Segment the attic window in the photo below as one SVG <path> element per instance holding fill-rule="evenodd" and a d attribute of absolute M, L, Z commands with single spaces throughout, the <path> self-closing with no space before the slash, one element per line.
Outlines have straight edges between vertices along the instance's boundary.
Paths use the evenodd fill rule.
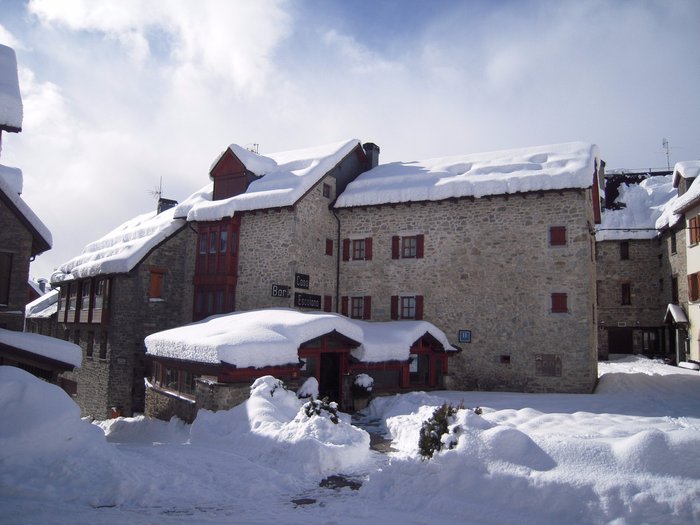
<path fill-rule="evenodd" d="M 149 285 L 149 300 L 162 300 L 163 296 L 163 288 L 164 278 L 166 271 L 164 268 L 155 268 L 150 270 Z"/>
<path fill-rule="evenodd" d="M 327 198 L 331 198 L 331 187 L 329 184 L 325 183 L 323 183 L 322 188 L 323 197 Z"/>

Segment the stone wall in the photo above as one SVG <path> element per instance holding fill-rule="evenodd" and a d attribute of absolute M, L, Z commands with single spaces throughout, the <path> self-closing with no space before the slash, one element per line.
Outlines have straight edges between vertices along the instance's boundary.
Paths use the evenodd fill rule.
<path fill-rule="evenodd" d="M 194 400 L 188 400 L 152 386 L 146 387 L 145 402 L 146 407 L 145 412 L 147 416 L 169 421 L 171 417 L 175 416 L 184 421 L 190 424 L 195 419 L 198 408 Z"/>
<path fill-rule="evenodd" d="M 371 261 L 341 261 L 341 295 L 371 295 L 373 321 L 390 320 L 390 299 L 392 295 L 422 295 L 424 299 L 424 318 L 444 330 L 450 341 L 457 343 L 458 330 L 471 330 L 471 343 L 462 344 L 463 351 L 450 361 L 450 372 L 455 385 L 469 389 L 576 392 L 591 392 L 597 377 L 594 292 L 595 286 L 594 242 L 590 230 L 593 223 L 591 191 L 576 190 L 481 198 L 339 210 L 341 221 L 341 238 L 373 237 L 373 257 Z M 393 259 L 391 253 L 392 235 L 425 235 L 424 259 Z M 551 293 L 567 293 L 569 313 L 551 312 Z M 566 246 L 549 246 L 550 226 L 566 226 Z"/>
<path fill-rule="evenodd" d="M 4 203 L 0 201 L 0 239 L 0 251 L 12 253 L 12 263 L 9 287 L 9 300 L 7 305 L 0 306 L 0 327 L 16 331 L 22 331 L 24 323 L 24 312 L 27 301 L 27 291 L 29 276 L 29 261 L 31 254 L 33 237 L 30 231 L 21 223 L 17 217 Z"/>

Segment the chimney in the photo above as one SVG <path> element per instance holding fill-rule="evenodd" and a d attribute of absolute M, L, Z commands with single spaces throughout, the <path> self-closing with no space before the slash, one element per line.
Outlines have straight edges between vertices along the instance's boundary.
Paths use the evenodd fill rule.
<path fill-rule="evenodd" d="M 39 278 L 37 282 L 40 290 L 42 294 L 45 294 L 47 292 L 46 287 L 47 283 L 48 283 L 47 279 L 43 278 Z"/>
<path fill-rule="evenodd" d="M 369 142 L 362 145 L 367 157 L 367 168 L 368 170 L 378 166 L 380 149 L 376 144 Z"/>
<path fill-rule="evenodd" d="M 157 214 L 161 213 L 176 206 L 178 203 L 176 200 L 166 199 L 161 197 L 158 201 L 157 210 Z"/>

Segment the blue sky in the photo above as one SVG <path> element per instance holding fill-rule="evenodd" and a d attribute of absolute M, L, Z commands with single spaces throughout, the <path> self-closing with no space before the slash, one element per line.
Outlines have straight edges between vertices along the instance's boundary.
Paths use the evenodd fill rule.
<path fill-rule="evenodd" d="M 259 144 L 262 154 L 353 138 L 377 143 L 381 148 L 380 161 L 409 160 L 579 140 L 597 143 L 610 168 L 665 167 L 662 137 L 670 139 L 672 162 L 700 158 L 700 60 L 696 57 L 700 44 L 700 2 L 694 1 L 368 1 L 301 0 L 209 1 L 0 0 L 0 42 L 16 48 L 24 106 L 24 130 L 5 139 L 1 163 L 22 168 L 25 176 L 24 197 L 54 234 L 54 248 L 33 262 L 32 275 L 43 276 L 120 223 L 155 206 L 150 192 L 162 176 L 165 196 L 180 200 L 207 183 L 210 163 L 229 143 Z"/>

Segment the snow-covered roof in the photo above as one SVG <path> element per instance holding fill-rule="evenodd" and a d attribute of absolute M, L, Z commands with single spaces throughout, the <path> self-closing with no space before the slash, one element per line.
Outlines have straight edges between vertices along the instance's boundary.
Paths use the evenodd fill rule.
<path fill-rule="evenodd" d="M 0 129 L 4 129 L 14 131 L 20 131 L 22 126 L 23 112 L 22 100 L 19 88 L 17 69 L 17 62 L 15 53 L 13 49 L 7 46 L 0 44 Z"/>
<path fill-rule="evenodd" d="M 602 214 L 601 223 L 596 229 L 596 241 L 631 239 L 651 239 L 657 236 L 656 223 L 676 197 L 677 193 L 672 184 L 672 175 L 652 176 L 643 180 L 638 184 L 621 184 L 619 188 L 619 195 L 615 202 L 626 206 L 619 209 L 605 209 Z"/>
<path fill-rule="evenodd" d="M 60 339 L 38 334 L 12 331 L 0 328 L 0 343 L 15 348 L 37 355 L 65 363 L 76 367 L 80 367 L 82 359 L 82 353 L 81 349 L 78 345 Z"/>
<path fill-rule="evenodd" d="M 676 304 L 672 303 L 668 305 L 667 311 L 665 317 L 665 322 L 669 322 L 669 317 L 677 324 L 688 324 L 688 319 L 682 307 Z"/>
<path fill-rule="evenodd" d="M 252 182 L 244 193 L 227 199 L 211 201 L 211 192 L 207 200 L 199 202 L 188 211 L 187 219 L 191 221 L 214 221 L 233 216 L 236 212 L 289 206 L 293 205 L 345 157 L 361 144 L 358 139 L 346 141 L 310 148 L 263 155 L 259 155 L 234 144 L 228 147 L 250 171 L 261 178 Z M 178 211 L 176 216 L 182 216 L 182 211 Z M 214 166 L 219 159 L 225 152 L 216 159 Z"/>
<path fill-rule="evenodd" d="M 358 347 L 352 351 L 353 356 L 364 362 L 373 362 L 408 359 L 410 346 L 423 335 L 430 333 L 449 351 L 455 351 L 442 331 L 426 321 L 409 321 L 386 323 L 374 323 L 352 320 L 339 314 L 320 312 L 302 312 L 290 309 L 277 308 L 227 314 L 212 317 L 200 322 L 150 335 L 145 340 L 147 354 L 160 357 L 215 364 L 223 362 L 242 368 L 250 367 L 259 368 L 284 365 L 298 362 L 298 350 L 301 344 L 334 331 L 358 343 Z"/>
<path fill-rule="evenodd" d="M 700 202 L 700 177 L 697 176 L 700 174 L 700 161 L 677 162 L 674 168 L 674 187 L 678 186 L 675 183 L 677 173 L 683 173 L 683 178 L 694 178 L 693 182 L 686 192 L 676 198 L 668 204 L 661 217 L 657 221 L 656 226 L 659 230 L 668 227 L 672 227 L 682 220 L 684 211 Z"/>
<path fill-rule="evenodd" d="M 433 201 L 462 197 L 477 197 L 535 191 L 591 187 L 599 154 L 597 145 L 580 142 L 508 150 L 410 162 L 396 162 L 380 165 L 362 174 L 348 185 L 336 202 L 336 207 L 346 207 L 407 202 Z"/>
<path fill-rule="evenodd" d="M 153 249 L 186 225 L 186 220 L 176 217 L 175 213 L 178 208 L 187 210 L 202 198 L 202 192 L 196 192 L 185 200 L 179 207 L 166 210 L 159 214 L 155 211 L 140 215 L 126 222 L 99 239 L 87 245 L 79 255 L 61 265 L 51 277 L 51 282 L 56 283 L 101 275 L 129 272 Z"/>
<path fill-rule="evenodd" d="M 50 248 L 52 243 L 52 236 L 49 230 L 20 196 L 22 185 L 22 172 L 18 169 L 0 165 L 0 192 L 5 195 L 11 204 L 34 231 L 34 232 L 46 246 L 43 246 L 38 253 L 40 253 Z M 34 243 L 38 248 L 41 243 Z"/>
<path fill-rule="evenodd" d="M 698 177 L 700 174 L 700 159 L 695 161 L 686 161 L 678 162 L 674 165 L 673 182 L 674 187 L 678 187 L 681 178 L 685 179 Z"/>
<path fill-rule="evenodd" d="M 25 318 L 49 318 L 58 311 L 58 304 L 59 290 L 55 289 L 50 291 L 30 302 L 25 307 Z"/>

